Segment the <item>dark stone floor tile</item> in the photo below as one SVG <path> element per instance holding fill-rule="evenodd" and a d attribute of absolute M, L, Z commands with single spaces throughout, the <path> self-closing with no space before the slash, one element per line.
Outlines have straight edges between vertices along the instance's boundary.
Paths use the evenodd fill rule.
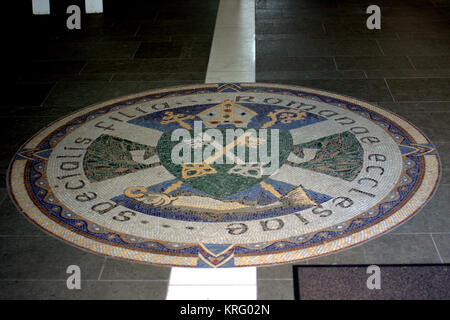
<path fill-rule="evenodd" d="M 450 113 L 435 112 L 437 113 L 429 112 L 431 113 L 404 113 L 402 116 L 408 120 L 416 126 L 430 139 L 432 143 L 444 142 L 448 142 L 448 138 L 450 135 L 450 128 L 448 125 L 448 121 Z"/>
<path fill-rule="evenodd" d="M 399 115 L 417 112 L 424 112 L 423 116 L 427 117 L 427 113 L 434 112 L 450 112 L 450 102 L 416 102 L 412 103 L 404 102 L 381 102 L 376 104 L 383 108 L 391 111 Z"/>
<path fill-rule="evenodd" d="M 334 253 L 325 255 L 315 258 L 308 260 L 310 265 L 333 265 L 356 264 L 362 264 L 366 263 L 364 248 L 361 246 L 357 246 L 349 248 Z"/>
<path fill-rule="evenodd" d="M 139 89 L 136 83 L 126 83 L 122 82 L 118 83 L 106 82 L 59 82 L 45 102 L 45 106 L 77 106 L 80 108 L 99 102 L 115 98 L 120 96 L 139 92 Z"/>
<path fill-rule="evenodd" d="M 76 107 L 80 109 L 93 104 L 102 102 L 123 96 L 141 92 L 150 89 L 163 88 L 167 86 L 175 86 L 187 84 L 192 84 L 193 80 L 167 80 L 163 81 L 122 81 L 100 82 L 59 82 L 46 101 L 45 106 L 46 108 Z"/>
<path fill-rule="evenodd" d="M 134 35 L 107 35 L 100 38 L 99 41 L 112 42 L 118 42 L 122 41 L 129 42 L 155 42 L 159 43 L 164 42 L 169 42 L 173 41 L 171 35 L 154 35 L 148 34 L 150 35 L 140 34 L 142 35 L 136 34 L 137 35 L 132 34 Z"/>
<path fill-rule="evenodd" d="M 6 175 L 5 171 L 0 170 L 0 188 L 4 188 L 8 187 L 6 185 Z"/>
<path fill-rule="evenodd" d="M 186 72 L 206 72 L 208 62 L 208 58 L 184 59 L 170 59 L 163 58 L 159 59 L 150 59 L 128 60 L 115 60 L 93 61 L 89 61 L 85 68 L 83 69 L 82 73 L 142 73 L 161 72 L 165 73 Z"/>
<path fill-rule="evenodd" d="M 76 265 L 80 266 L 82 279 L 97 279 L 104 261 L 103 257 L 81 250 L 49 236 L 45 237 L 39 236 L 37 237 L 0 237 L 0 252 L 2 253 L 0 259 L 0 279 L 67 279 L 68 276 L 66 270 L 69 265 Z"/>
<path fill-rule="evenodd" d="M 442 171 L 440 182 L 442 184 L 450 184 L 450 169 L 446 168 L 443 168 Z"/>
<path fill-rule="evenodd" d="M 73 74 L 48 74 L 42 73 L 40 74 L 31 74 L 17 75 L 16 81 L 23 83 L 34 83 L 66 81 L 109 81 L 112 77 L 113 73 L 95 73 Z"/>
<path fill-rule="evenodd" d="M 280 45 L 285 45 L 288 52 L 288 56 L 292 57 L 299 56 L 380 56 L 382 54 L 376 42 L 372 40 L 341 40 L 319 39 L 310 39 L 312 40 L 286 41 L 281 42 Z"/>
<path fill-rule="evenodd" d="M 204 81 L 206 74 L 205 72 L 189 72 L 167 73 L 159 73 L 156 72 L 152 73 L 116 73 L 110 81 L 165 81 L 169 80 L 171 81 L 186 80 L 190 80 L 194 82 Z"/>
<path fill-rule="evenodd" d="M 3 205 L 4 200 L 7 199 L 8 196 L 6 188 L 0 188 L 0 206 Z"/>
<path fill-rule="evenodd" d="M 298 80 L 294 81 L 288 80 L 281 80 L 277 82 L 281 83 L 304 86 L 312 88 L 325 90 L 350 96 L 368 101 L 393 101 L 383 80 L 375 79 L 366 80 L 364 79 L 313 79 L 311 80 Z"/>
<path fill-rule="evenodd" d="M 56 59 L 60 60 L 75 59 L 126 59 L 132 58 L 138 47 L 140 42 L 131 41 L 109 42 L 96 41 L 90 42 L 72 42 L 68 41 L 66 42 L 58 42 L 48 43 L 38 51 L 33 52 L 33 58 L 43 60 Z"/>
<path fill-rule="evenodd" d="M 375 239 L 362 244 L 364 247 L 367 264 L 397 264 L 440 263 L 439 257 L 432 240 L 430 234 L 393 234 L 386 234 Z"/>
<path fill-rule="evenodd" d="M 293 281 L 291 280 L 263 280 L 257 280 L 257 300 L 294 300 Z"/>
<path fill-rule="evenodd" d="M 450 39 L 450 34 L 434 32 L 398 32 L 396 33 L 399 39 L 446 39 Z"/>
<path fill-rule="evenodd" d="M 323 36 L 317 35 L 313 35 L 309 38 L 317 39 L 342 40 L 354 41 L 359 40 L 367 40 L 388 39 L 399 39 L 395 33 L 378 30 L 371 30 L 371 32 L 364 31 L 344 30 L 339 32 L 335 31 L 331 31 L 327 30 Z"/>
<path fill-rule="evenodd" d="M 279 9 L 259 9 L 255 11 L 255 17 L 256 21 L 263 19 L 281 19 L 283 16 L 283 9 L 277 8 Z"/>
<path fill-rule="evenodd" d="M 165 300 L 167 293 L 168 283 L 165 281 L 147 281 L 143 282 L 129 281 L 81 281 L 81 290 L 68 290 L 66 280 L 60 281 L 0 281 L 0 299 L 5 300 L 101 300 Z"/>
<path fill-rule="evenodd" d="M 159 43 L 151 42 L 149 43 L 142 43 L 139 47 L 135 54 L 134 58 L 142 58 L 146 59 L 151 58 L 176 58 L 180 57 L 182 51 L 182 47 L 171 42 L 163 42 Z"/>
<path fill-rule="evenodd" d="M 446 77 L 450 78 L 450 69 L 421 69 L 417 70 L 407 69 L 380 69 L 376 70 L 369 70 L 365 71 L 368 78 L 387 78 L 385 79 L 392 78 L 441 78 Z"/>
<path fill-rule="evenodd" d="M 443 170 L 450 169 L 450 141 L 446 140 L 448 141 L 438 142 L 434 143 L 437 149 L 441 162 L 441 169 Z M 442 175 L 441 177 L 441 184 L 444 184 L 444 181 L 442 181 Z"/>
<path fill-rule="evenodd" d="M 423 17 L 420 21 L 415 17 L 406 17 L 408 18 L 395 17 L 384 19 L 383 16 L 381 29 L 375 31 L 367 29 L 366 22 L 368 15 L 357 22 L 352 22 L 338 23 L 334 22 L 325 24 L 326 32 L 335 33 L 359 32 L 364 33 L 384 33 L 407 32 L 449 32 L 449 27 L 447 21 L 437 21 L 433 18 L 426 20 Z"/>
<path fill-rule="evenodd" d="M 339 57 L 339 56 L 335 58 L 339 70 L 363 70 L 382 69 L 386 69 L 390 70 L 395 69 L 413 69 L 410 63 L 406 57 L 388 57 L 384 56 L 376 57 Z"/>
<path fill-rule="evenodd" d="M 450 229 L 450 222 L 448 218 L 448 213 L 450 210 L 450 205 L 448 201 L 450 194 L 450 185 L 440 185 L 432 199 L 415 215 L 409 220 L 391 232 L 394 234 L 419 233 L 431 233 L 448 232 Z"/>
<path fill-rule="evenodd" d="M 31 83 L 13 84 L 9 83 L 3 86 L 4 93 L 3 97 L 0 101 L 0 107 L 5 108 L 17 106 L 35 105 L 39 105 L 43 103 L 54 85 L 54 83 Z"/>
<path fill-rule="evenodd" d="M 135 263 L 116 259 L 110 259 L 108 258 L 105 263 L 103 271 L 101 275 L 101 280 L 164 280 L 168 281 L 170 276 L 171 268 L 169 267 Z"/>
<path fill-rule="evenodd" d="M 399 55 L 403 56 L 407 55 L 414 56 L 440 56 L 448 54 L 450 51 L 450 42 L 445 39 L 401 39 L 397 40 L 378 40 L 379 43 L 383 51 L 386 55 Z"/>
<path fill-rule="evenodd" d="M 288 51 L 286 46 L 288 41 L 284 40 L 257 40 L 256 43 L 256 61 L 257 61 L 262 57 L 267 57 L 271 56 L 280 57 L 287 57 L 288 55 Z"/>
<path fill-rule="evenodd" d="M 194 81 L 188 80 L 167 80 L 163 81 L 144 81 L 139 83 L 139 92 L 142 92 L 148 90 L 161 89 L 178 86 L 196 84 L 192 82 Z M 196 83 L 202 84 L 204 83 L 203 79 L 202 81 L 196 81 Z"/>
<path fill-rule="evenodd" d="M 257 267 L 257 279 L 260 280 L 276 280 L 278 279 L 291 280 L 293 275 L 293 264 L 281 264 L 283 265 L 265 266 L 261 267 Z M 297 264 L 301 264 L 299 263 L 294 263 Z"/>
<path fill-rule="evenodd" d="M 277 71 L 335 71 L 335 65 L 331 57 L 284 57 L 280 58 L 276 57 L 271 57 L 267 58 L 261 57 L 256 60 L 256 68 L 257 76 L 260 72 Z"/>
<path fill-rule="evenodd" d="M 450 55 L 446 55 L 448 56 L 411 56 L 410 58 L 412 62 L 416 69 L 450 69 Z"/>
<path fill-rule="evenodd" d="M 26 62 L 21 65 L 21 69 L 17 72 L 24 74 L 34 74 L 38 75 L 45 74 L 74 74 L 79 73 L 86 63 L 86 61 L 82 60 L 70 60 L 68 61 L 34 61 Z"/>
<path fill-rule="evenodd" d="M 44 117 L 22 118 L 16 118 L 0 117 L 0 127 L 2 127 L 3 131 L 8 133 L 8 143 L 3 146 L 0 151 L 0 172 L 5 173 L 12 158 L 22 144 L 24 143 L 45 126 L 47 125 L 55 119 L 55 117 Z"/>
<path fill-rule="evenodd" d="M 10 119 L 14 123 L 21 122 L 25 122 L 25 123 L 31 119 L 31 121 L 35 122 L 34 118 L 45 118 L 41 122 L 44 126 L 55 120 L 67 115 L 79 109 L 79 106 L 68 105 L 60 105 L 56 106 L 20 106 L 6 109 L 4 113 L 0 117 L 0 123 L 6 123 Z M 39 129 L 32 124 L 33 128 Z"/>
<path fill-rule="evenodd" d="M 16 207 L 5 191 L 4 192 L 7 197 L 0 206 L 0 236 L 20 236 L 18 235 L 27 236 L 46 236 L 43 231 L 26 218 Z"/>
<path fill-rule="evenodd" d="M 443 263 L 450 263 L 450 245 L 449 247 L 450 239 L 450 233 L 444 233 L 442 234 L 433 234 L 432 236 L 435 243 L 438 251 Z"/>
<path fill-rule="evenodd" d="M 446 101 L 450 100 L 450 78 L 438 78 L 434 79 L 387 79 L 391 91 L 396 101 Z"/>
<path fill-rule="evenodd" d="M 208 35 L 213 34 L 215 23 L 208 22 L 204 23 L 194 23 L 190 22 L 187 28 L 186 23 L 182 23 L 166 25 L 142 24 L 136 36 L 147 35 Z"/>
<path fill-rule="evenodd" d="M 256 22 L 255 27 L 256 33 L 261 34 L 300 34 L 306 32 L 323 34 L 324 32 L 322 27 L 322 23 L 318 22 L 310 22 L 300 21 L 296 19 L 290 22 L 286 21 L 286 19 L 279 19 L 281 20 L 271 21 L 272 22 L 266 21 L 262 22 L 258 21 Z"/>
<path fill-rule="evenodd" d="M 258 72 L 257 74 L 256 81 L 270 81 L 287 80 L 291 80 L 318 79 L 363 79 L 366 77 L 362 71 L 352 70 L 347 71 L 282 71 Z"/>

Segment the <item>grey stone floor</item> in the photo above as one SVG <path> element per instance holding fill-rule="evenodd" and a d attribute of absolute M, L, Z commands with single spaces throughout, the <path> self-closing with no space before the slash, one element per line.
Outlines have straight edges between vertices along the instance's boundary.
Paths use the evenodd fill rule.
<path fill-rule="evenodd" d="M 263 82 L 294 84 L 337 92 L 360 98 L 397 113 L 418 126 L 436 145 L 442 161 L 442 173 L 440 185 L 433 199 L 412 219 L 391 232 L 371 241 L 341 252 L 301 262 L 305 264 L 397 264 L 420 263 L 450 263 L 450 251 L 450 127 L 448 123 L 450 119 L 450 1 L 434 1 L 416 0 L 404 2 L 387 0 L 370 2 L 358 1 L 279 1 L 261 0 L 257 2 L 256 19 L 256 81 Z M 258 268 L 258 298 L 263 299 L 292 299 L 291 265 Z M 381 30 L 369 31 L 366 27 L 365 9 L 370 3 L 381 6 Z"/>
<path fill-rule="evenodd" d="M 144 265 L 110 259 L 81 251 L 44 234 L 19 214 L 8 197 L 5 185 L 5 175 L 10 159 L 21 144 L 48 123 L 72 111 L 96 102 L 147 89 L 180 84 L 204 82 L 218 1 L 180 1 L 145 1 L 144 7 L 137 10 L 133 6 L 138 1 L 129 1 L 128 11 L 105 2 L 105 14 L 82 17 L 82 31 L 70 32 L 65 29 L 64 10 L 68 2 L 60 1 L 51 17 L 32 17 L 24 15 L 24 22 L 10 39 L 11 57 L 3 78 L 4 93 L 0 105 L 0 123 L 7 140 L 0 152 L 0 299 L 123 299 L 165 299 L 170 268 Z M 384 236 L 342 252 L 302 262 L 308 264 L 450 263 L 450 193 L 449 121 L 450 117 L 450 39 L 449 24 L 450 2 L 445 0 L 375 1 L 382 8 L 382 30 L 370 32 L 365 28 L 365 9 L 370 2 L 350 0 L 343 1 L 323 0 L 256 0 L 256 79 L 260 82 L 286 83 L 325 89 L 364 99 L 397 113 L 414 123 L 437 145 L 442 161 L 442 180 L 434 197 L 417 216 Z M 258 268 L 258 299 L 293 299 L 292 264 Z M 66 290 L 66 267 L 72 264 L 80 265 L 82 272 L 82 290 Z M 31 9 L 24 5 L 21 10 L 28 13 Z"/>

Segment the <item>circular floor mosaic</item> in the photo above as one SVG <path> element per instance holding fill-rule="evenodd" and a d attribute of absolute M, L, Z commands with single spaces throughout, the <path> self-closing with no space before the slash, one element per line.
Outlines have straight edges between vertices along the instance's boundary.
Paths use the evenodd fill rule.
<path fill-rule="evenodd" d="M 19 209 L 34 223 L 51 234 L 83 249 L 109 256 L 147 263 L 194 267 L 233 267 L 291 262 L 334 252 L 358 244 L 388 231 L 414 215 L 430 198 L 438 184 L 440 165 L 436 149 L 424 135 L 410 123 L 392 113 L 354 98 L 307 88 L 256 83 L 252 84 L 212 84 L 178 87 L 140 93 L 88 107 L 51 124 L 28 141 L 17 153 L 10 166 L 8 181 L 10 193 Z"/>

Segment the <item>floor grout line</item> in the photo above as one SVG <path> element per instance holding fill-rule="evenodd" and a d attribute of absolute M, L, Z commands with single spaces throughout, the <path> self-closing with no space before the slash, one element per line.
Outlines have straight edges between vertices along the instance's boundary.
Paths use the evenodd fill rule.
<path fill-rule="evenodd" d="M 414 70 L 417 71 L 417 70 L 413 62 L 412 61 L 410 56 L 408 55 L 406 56 L 408 61 L 411 65 Z"/>
<path fill-rule="evenodd" d="M 88 63 L 88 61 L 85 61 L 85 62 L 78 73 L 78 75 L 81 75 L 82 72 L 85 68 Z"/>
<path fill-rule="evenodd" d="M 335 67 L 335 70 L 338 71 L 338 66 L 335 56 L 332 57 Z M 352 70 L 347 70 L 350 71 L 354 71 Z M 357 71 L 356 69 L 355 71 Z"/>
<path fill-rule="evenodd" d="M 436 244 L 432 233 L 430 233 L 430 236 L 436 251 L 441 262 L 442 263 L 444 263 L 442 256 L 441 256 L 437 246 Z"/>
<path fill-rule="evenodd" d="M 377 39 L 375 39 L 375 41 L 379 49 L 383 56 L 387 56 L 386 55 L 382 48 Z"/>
<path fill-rule="evenodd" d="M 97 280 L 101 280 L 101 277 L 103 273 L 107 259 L 107 257 L 104 257 L 104 258 L 99 274 Z"/>
<path fill-rule="evenodd" d="M 39 106 L 42 107 L 43 107 L 45 103 L 48 99 L 56 86 L 58 83 L 58 81 L 54 82 L 54 83 L 50 89 L 48 93 Z"/>
<path fill-rule="evenodd" d="M 396 102 L 396 100 L 393 95 L 386 79 L 387 78 L 383 78 L 385 84 L 386 84 L 388 91 L 390 95 L 393 100 L 393 102 Z"/>
<path fill-rule="evenodd" d="M 139 24 L 136 31 L 135 32 L 133 36 L 133 37 L 137 37 L 138 32 L 141 30 L 141 24 Z"/>
<path fill-rule="evenodd" d="M 142 41 L 137 42 L 139 43 L 137 47 L 136 48 L 136 49 L 133 54 L 129 60 L 135 60 L 135 56 L 142 44 Z"/>

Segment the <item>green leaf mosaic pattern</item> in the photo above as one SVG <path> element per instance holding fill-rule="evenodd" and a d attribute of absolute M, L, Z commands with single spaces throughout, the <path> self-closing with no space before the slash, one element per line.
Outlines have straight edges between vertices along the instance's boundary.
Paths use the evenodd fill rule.
<path fill-rule="evenodd" d="M 134 160 L 130 151 L 141 150 L 145 150 L 144 160 L 156 154 L 156 148 L 119 138 L 107 135 L 101 135 L 89 146 L 83 161 L 85 174 L 90 182 L 97 182 L 102 181 L 148 168 L 161 164 L 159 162 L 148 164 L 139 163 Z"/>
<path fill-rule="evenodd" d="M 292 152 L 298 156 L 303 157 L 303 148 L 318 149 L 315 158 L 307 162 L 297 164 L 289 161 L 288 164 L 294 167 L 299 167 L 312 170 L 332 176 L 341 178 L 348 181 L 353 181 L 362 169 L 363 161 L 363 150 L 359 142 L 353 134 L 348 132 L 338 134 L 329 136 L 307 143 L 294 146 Z"/>

